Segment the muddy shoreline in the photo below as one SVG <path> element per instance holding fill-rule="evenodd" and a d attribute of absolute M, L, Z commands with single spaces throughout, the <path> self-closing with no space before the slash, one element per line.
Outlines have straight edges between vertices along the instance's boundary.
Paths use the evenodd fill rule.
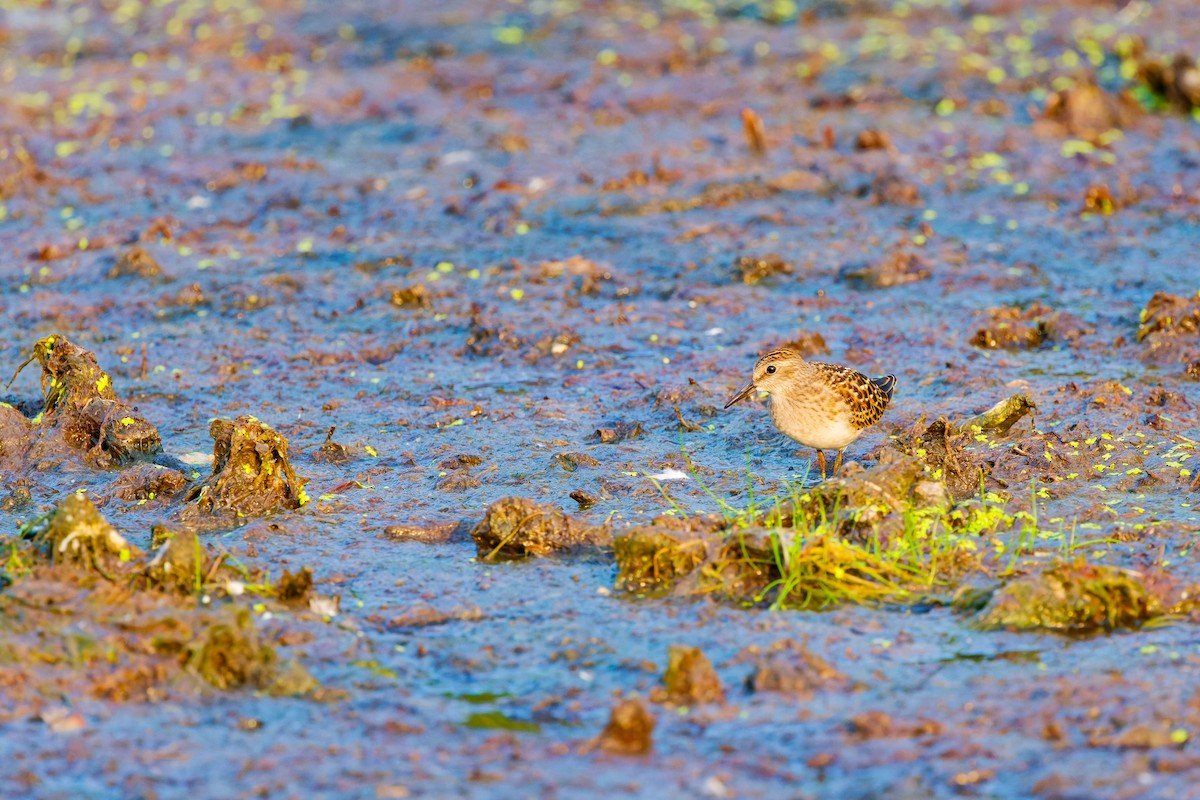
<path fill-rule="evenodd" d="M 59 7 L 16 5 L 0 16 L 0 324 L 7 375 L 32 358 L 0 397 L 0 751 L 16 796 L 643 797 L 1190 797 L 1199 772 L 1196 635 L 1200 325 L 1194 64 L 1200 17 L 1187 3 L 823 3 L 346 3 L 336 9 L 293 3 L 107 4 L 86 0 Z M 814 480 L 810 454 L 777 434 L 759 400 L 722 410 L 761 352 L 782 345 L 899 382 L 885 417 L 848 451 L 846 478 L 831 495 Z M 980 414 L 1016 396 L 1034 403 L 992 428 Z M 848 591 L 844 575 L 876 581 L 869 592 Z"/>

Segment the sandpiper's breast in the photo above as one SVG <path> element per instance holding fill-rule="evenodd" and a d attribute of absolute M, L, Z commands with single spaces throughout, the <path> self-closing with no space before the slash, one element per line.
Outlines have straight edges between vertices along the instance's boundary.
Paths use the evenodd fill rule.
<path fill-rule="evenodd" d="M 831 392 L 812 391 L 793 399 L 784 399 L 773 393 L 770 399 L 770 409 L 773 421 L 780 431 L 802 445 L 818 449 L 842 449 L 857 439 L 862 431 L 854 425 L 852 412 L 841 399 Z"/>

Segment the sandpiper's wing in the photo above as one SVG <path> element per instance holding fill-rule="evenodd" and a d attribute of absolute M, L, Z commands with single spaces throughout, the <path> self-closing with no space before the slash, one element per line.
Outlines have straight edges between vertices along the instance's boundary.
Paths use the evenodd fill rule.
<path fill-rule="evenodd" d="M 859 372 L 844 366 L 810 361 L 812 367 L 816 369 L 820 380 L 844 401 L 850 410 L 853 425 L 860 430 L 878 422 L 891 399 L 896 378 L 890 375 L 883 378 L 873 379 Z"/>

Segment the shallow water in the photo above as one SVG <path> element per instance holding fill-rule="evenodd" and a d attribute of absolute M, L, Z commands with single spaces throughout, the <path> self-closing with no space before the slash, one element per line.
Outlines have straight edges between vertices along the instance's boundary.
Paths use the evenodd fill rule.
<path fill-rule="evenodd" d="M 314 503 L 275 522 L 210 537 L 250 563 L 313 567 L 321 592 L 341 595 L 343 612 L 332 620 L 274 609 L 265 629 L 313 636 L 289 648 L 333 694 L 324 702 L 168 687 L 162 702 L 95 701 L 69 669 L 8 665 L 10 714 L 0 715 L 0 757 L 28 796 L 629 796 L 996 797 L 1191 797 L 1196 777 L 1195 628 L 1187 622 L 1086 639 L 975 630 L 948 609 L 767 612 L 681 599 L 641 600 L 614 593 L 612 560 L 602 555 L 483 565 L 465 537 L 437 546 L 388 540 L 384 528 L 409 521 L 478 521 L 489 502 L 512 494 L 577 510 L 569 492 L 583 488 L 600 500 L 580 516 L 621 526 L 671 508 L 647 475 L 693 463 L 695 475 L 664 486 L 683 509 L 717 511 L 704 488 L 740 507 L 805 477 L 812 455 L 780 437 L 757 403 L 713 414 L 747 378 L 757 353 L 804 332 L 820 332 L 836 362 L 900 378 L 892 408 L 846 455 L 864 461 L 923 417 L 967 417 L 1020 390 L 1038 402 L 1037 429 L 1111 434 L 1114 469 L 1059 482 L 1039 513 L 1097 538 L 1142 525 L 1133 541 L 1089 549 L 1089 559 L 1138 568 L 1163 561 L 1180 581 L 1200 579 L 1190 548 L 1200 521 L 1190 475 L 1200 423 L 1183 363 L 1148 364 L 1136 339 L 1139 312 L 1155 292 L 1196 293 L 1196 124 L 1167 110 L 1143 117 L 1107 148 L 1064 157 L 1071 134 L 1043 129 L 1040 110 L 1054 79 L 1078 74 L 1061 52 L 1111 51 L 1127 32 L 1166 57 L 1195 44 L 1200 19 L 1186 3 L 996 7 L 911 1 L 898 8 L 817 6 L 775 26 L 723 4 L 343 3 L 336 8 L 270 3 L 205 4 L 184 8 L 131 5 L 130 14 L 85 1 L 63 9 L 8 9 L 0 27 L 3 333 L 5 362 L 15 369 L 39 337 L 60 332 L 95 353 L 121 395 L 157 424 L 172 455 L 211 453 L 208 420 L 252 413 L 285 435 Z M 675 642 L 703 648 L 727 687 L 726 705 L 681 709 L 655 704 L 654 754 L 640 759 L 579 753 L 618 697 L 652 692 Z M 801 638 L 855 684 L 808 700 L 745 692 L 741 650 Z M 1082 320 L 1082 335 L 1029 350 L 983 350 L 969 344 L 989 308 L 1039 303 Z M 115 475 L 68 467 L 26 473 L 34 507 L 0 513 L 0 530 L 11 532 L 76 487 L 103 493 Z M 931 276 L 887 289 L 858 291 L 837 278 L 842 266 L 875 263 L 901 250 L 919 254 Z M 1028 418 L 995 452 L 1014 509 L 1068 469 L 1051 461 L 1020 469 L 1010 443 L 1031 430 Z M 117 255 L 139 236 L 171 281 L 105 277 Z M 140 546 L 170 509 L 111 503 L 104 515 Z M 779 254 L 794 271 L 748 287 L 733 269 L 737 257 Z M 763 117 L 770 149 L 760 158 L 748 152 L 739 114 L 748 105 Z M 357 457 L 342 467 L 311 460 L 331 426 Z M 1079 214 L 1094 183 L 1126 199 L 1112 216 Z M 918 202 L 877 201 L 871 184 L 882 174 L 912 186 Z M 438 488 L 458 453 L 482 457 L 462 489 Z M 59 734 L 37 716 L 61 704 L 82 715 L 82 729 Z M 869 710 L 891 715 L 891 733 L 863 738 L 850 721 Z M 575 255 L 595 264 L 594 281 L 542 267 Z M 35 401 L 39 379 L 31 366 L 10 387 L 8 401 Z M 422 282 L 430 308 L 397 308 L 391 292 Z M 854 137 L 869 127 L 888 133 L 893 150 L 856 151 Z M 595 430 L 641 422 L 643 436 L 600 445 Z M 553 457 L 584 452 L 600 462 L 567 473 Z M 438 624 L 412 624 L 424 607 L 451 616 Z M 105 636 L 96 620 L 78 620 L 81 635 Z M 1122 84 L 1111 54 L 1100 79 Z M 703 430 L 681 433 L 675 407 Z M 1158 388 L 1175 394 L 1164 409 L 1150 400 Z M 1161 738 L 1139 745 L 1139 725 Z"/>

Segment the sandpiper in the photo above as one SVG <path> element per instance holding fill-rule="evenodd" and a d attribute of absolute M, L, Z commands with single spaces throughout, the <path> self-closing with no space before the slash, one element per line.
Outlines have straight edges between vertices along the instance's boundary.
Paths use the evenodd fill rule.
<path fill-rule="evenodd" d="M 754 368 L 752 379 L 728 401 L 726 409 L 758 390 L 769 393 L 772 420 L 780 431 L 800 444 L 816 449 L 822 480 L 826 479 L 825 448 L 838 450 L 833 472 L 835 477 L 839 473 L 845 448 L 857 439 L 866 428 L 878 422 L 891 399 L 896 380 L 893 374 L 873 379 L 845 366 L 805 361 L 798 352 L 786 348 L 770 352 L 760 358 Z"/>

